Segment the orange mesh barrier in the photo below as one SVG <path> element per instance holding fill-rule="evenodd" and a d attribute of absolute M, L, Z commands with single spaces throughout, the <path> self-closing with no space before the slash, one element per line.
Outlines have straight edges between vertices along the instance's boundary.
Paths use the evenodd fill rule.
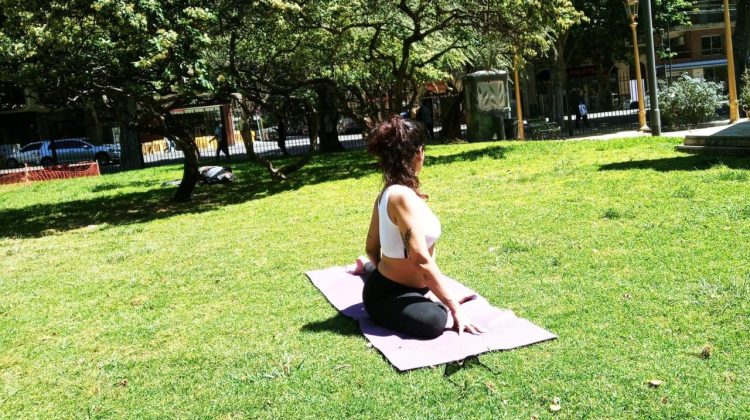
<path fill-rule="evenodd" d="M 100 175 L 99 166 L 97 162 L 88 162 L 66 165 L 58 165 L 45 168 L 29 168 L 29 167 L 13 170 L 12 172 L 0 173 L 0 184 L 10 184 L 26 182 L 44 181 L 48 180 L 74 178 L 89 176 L 96 176 Z"/>

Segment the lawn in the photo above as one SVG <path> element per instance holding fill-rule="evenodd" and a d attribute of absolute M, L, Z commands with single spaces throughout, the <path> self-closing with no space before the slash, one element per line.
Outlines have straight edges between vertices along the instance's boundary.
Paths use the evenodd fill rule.
<path fill-rule="evenodd" d="M 347 263 L 362 253 L 372 203 L 382 182 L 371 160 L 362 151 L 318 157 L 287 184 L 274 184 L 253 164 L 236 164 L 237 185 L 199 187 L 193 204 L 169 205 L 172 189 L 160 183 L 181 177 L 179 166 L 28 185 L 0 186 L 0 417 L 203 418 L 402 418 L 693 417 L 734 418 L 750 416 L 750 200 L 750 163 L 745 159 L 693 157 L 674 152 L 675 139 L 645 138 L 606 141 L 514 142 L 430 146 L 422 181 L 431 206 L 444 225 L 437 260 L 444 272 L 476 290 L 498 307 L 507 308 L 557 334 L 559 339 L 508 352 L 491 352 L 462 367 L 450 365 L 399 373 L 360 335 L 355 322 L 338 315 L 302 272 Z M 549 407 L 557 397 L 562 410 L 552 414 Z"/>

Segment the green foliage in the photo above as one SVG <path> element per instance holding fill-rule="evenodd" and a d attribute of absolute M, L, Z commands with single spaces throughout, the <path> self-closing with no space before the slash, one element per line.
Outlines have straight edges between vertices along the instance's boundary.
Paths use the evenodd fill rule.
<path fill-rule="evenodd" d="M 209 2 L 181 1 L 164 2 L 148 1 L 100 0 L 93 2 L 72 2 L 50 1 L 42 8 L 35 2 L 17 2 L 10 0 L 0 0 L 0 5 L 6 17 L 0 26 L 0 69 L 6 69 L 5 78 L 38 93 L 40 103 L 57 106 L 92 98 L 100 99 L 103 94 L 111 98 L 132 97 L 141 105 L 157 96 L 178 95 L 178 102 L 186 102 L 201 94 L 213 92 L 213 77 L 207 73 L 206 54 L 211 48 L 210 30 L 216 26 L 216 15 Z"/>
<path fill-rule="evenodd" d="M 746 67 L 741 77 L 742 86 L 738 96 L 740 106 L 746 113 L 750 113 L 750 68 Z"/>
<path fill-rule="evenodd" d="M 665 125 L 682 126 L 694 126 L 707 121 L 714 117 L 722 99 L 724 99 L 722 83 L 711 82 L 701 78 L 693 78 L 685 73 L 668 87 L 664 83 L 659 88 L 659 101 L 661 112 Z"/>

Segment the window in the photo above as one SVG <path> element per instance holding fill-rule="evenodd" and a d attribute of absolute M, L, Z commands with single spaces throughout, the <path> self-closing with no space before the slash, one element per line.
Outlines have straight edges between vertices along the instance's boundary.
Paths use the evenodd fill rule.
<path fill-rule="evenodd" d="M 722 37 L 719 35 L 713 36 L 701 37 L 701 55 L 714 55 L 723 53 L 722 42 Z"/>
<path fill-rule="evenodd" d="M 25 146 L 21 149 L 20 148 L 20 152 L 23 152 L 36 151 L 40 149 L 42 145 L 41 143 L 32 143 Z"/>

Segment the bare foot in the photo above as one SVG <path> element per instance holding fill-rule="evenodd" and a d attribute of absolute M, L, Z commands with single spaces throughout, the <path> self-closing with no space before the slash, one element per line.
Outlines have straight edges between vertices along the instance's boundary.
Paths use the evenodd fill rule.
<path fill-rule="evenodd" d="M 459 304 L 463 304 L 470 301 L 474 300 L 478 298 L 478 295 L 474 293 L 471 293 L 459 299 Z"/>

